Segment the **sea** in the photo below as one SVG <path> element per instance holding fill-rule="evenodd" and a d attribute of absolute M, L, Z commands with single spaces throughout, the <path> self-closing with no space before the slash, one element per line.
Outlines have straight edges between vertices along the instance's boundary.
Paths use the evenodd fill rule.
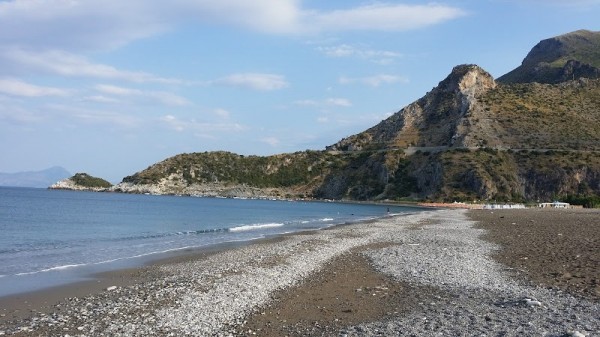
<path fill-rule="evenodd" d="M 304 201 L 293 201 L 146 195 L 0 187 L 0 296 L 12 295 L 92 279 L 97 273 L 124 268 L 135 267 L 166 256 L 226 243 L 243 242 L 300 231 L 317 230 L 343 224 L 348 224 L 390 216 L 420 212 L 418 208 L 372 204 Z"/>

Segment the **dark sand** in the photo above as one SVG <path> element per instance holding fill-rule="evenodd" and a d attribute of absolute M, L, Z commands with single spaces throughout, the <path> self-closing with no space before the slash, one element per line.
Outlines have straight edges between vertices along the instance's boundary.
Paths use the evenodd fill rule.
<path fill-rule="evenodd" d="M 379 321 L 389 316 L 411 311 L 422 303 L 427 303 L 449 295 L 435 288 L 415 286 L 398 282 L 374 270 L 360 250 L 355 250 L 329 262 L 321 272 L 306 280 L 300 285 L 275 294 L 275 301 L 247 319 L 248 323 L 241 327 L 235 327 L 240 335 L 279 336 L 312 336 L 337 334 L 340 328 L 365 322 Z M 596 300 L 600 299 L 600 210 L 529 210 L 470 210 L 469 214 L 473 220 L 479 221 L 478 226 L 489 231 L 484 239 L 500 244 L 502 248 L 494 257 L 499 262 L 520 271 L 519 275 L 531 283 L 560 289 L 573 294 Z M 66 310 L 62 299 L 101 292 L 111 285 L 124 285 L 143 282 L 160 276 L 155 264 L 136 269 L 123 270 L 104 274 L 98 280 L 7 298 L 0 298 L 0 323 L 7 324 L 36 313 Z M 219 247 L 212 250 L 167 259 L 157 263 L 174 263 L 190 259 L 201 259 L 222 249 L 235 249 L 231 247 Z"/>
<path fill-rule="evenodd" d="M 242 336 L 253 335 L 272 337 L 285 336 L 334 336 L 345 326 L 354 325 L 364 322 L 378 321 L 388 317 L 396 316 L 414 309 L 422 303 L 431 301 L 445 295 L 442 291 L 429 287 L 419 287 L 399 282 L 373 269 L 368 260 L 361 252 L 368 249 L 376 249 L 378 246 L 365 246 L 335 259 L 326 265 L 322 272 L 303 282 L 300 286 L 277 293 L 273 305 L 262 309 L 257 313 L 247 318 L 248 323 L 242 327 L 238 327 L 237 334 Z"/>
<path fill-rule="evenodd" d="M 504 248 L 493 256 L 498 262 L 516 269 L 535 284 L 563 290 L 572 294 L 596 300 L 600 300 L 600 210 L 584 209 L 529 209 L 525 210 L 474 210 L 469 213 L 472 219 L 480 222 L 480 227 L 489 231 L 484 239 L 500 244 Z"/>

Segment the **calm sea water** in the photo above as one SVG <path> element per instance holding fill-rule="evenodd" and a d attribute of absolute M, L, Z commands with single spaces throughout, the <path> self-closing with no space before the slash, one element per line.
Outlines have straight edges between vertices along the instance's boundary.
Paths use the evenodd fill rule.
<path fill-rule="evenodd" d="M 415 208 L 339 203 L 225 199 L 82 192 L 54 190 L 0 187 L 0 296 L 29 291 L 90 278 L 92 273 L 139 265 L 151 259 L 160 257 L 169 252 L 175 252 L 227 242 L 244 241 L 285 233 L 329 227 L 339 224 L 362 221 L 387 216 L 388 208 L 391 213 L 419 212 Z"/>

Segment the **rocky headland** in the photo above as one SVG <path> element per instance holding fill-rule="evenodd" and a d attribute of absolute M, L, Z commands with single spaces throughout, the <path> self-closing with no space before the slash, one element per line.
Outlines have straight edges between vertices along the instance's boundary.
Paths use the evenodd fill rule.
<path fill-rule="evenodd" d="M 61 180 L 51 185 L 49 189 L 75 190 L 80 191 L 84 191 L 105 192 L 110 191 L 113 186 L 111 183 L 103 179 L 91 176 L 86 173 L 77 173 L 69 178 Z"/>

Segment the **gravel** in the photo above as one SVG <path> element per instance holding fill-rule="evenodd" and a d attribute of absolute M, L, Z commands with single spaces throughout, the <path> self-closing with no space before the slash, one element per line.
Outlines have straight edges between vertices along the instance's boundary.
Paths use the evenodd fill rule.
<path fill-rule="evenodd" d="M 347 328 L 341 335 L 350 336 L 386 336 L 393 335 L 416 336 L 564 336 L 582 335 L 591 336 L 600 333 L 600 303 L 575 298 L 570 295 L 518 282 L 514 275 L 514 271 L 492 261 L 489 255 L 500 248 L 479 238 L 485 231 L 473 228 L 474 223 L 467 218 L 465 211 L 444 211 L 434 213 L 431 225 L 426 225 L 415 231 L 393 233 L 391 239 L 399 245 L 367 252 L 377 268 L 399 280 L 412 283 L 435 286 L 444 290 L 450 295 L 431 303 L 422 303 L 422 309 L 401 317 L 396 317 L 384 322 L 371 323 Z"/>
<path fill-rule="evenodd" d="M 365 253 L 379 270 L 401 281 L 419 285 L 433 286 L 444 290 L 444 294 L 431 303 L 421 303 L 418 310 L 380 322 L 373 322 L 345 328 L 339 332 L 339 336 L 387 336 L 391 335 L 442 336 L 515 336 L 519 335 L 560 336 L 581 334 L 589 336 L 600 332 L 600 308 L 598 303 L 578 299 L 560 292 L 544 289 L 518 282 L 511 270 L 496 263 L 488 256 L 499 248 L 480 239 L 484 231 L 474 228 L 463 210 L 441 210 L 387 218 L 372 222 L 289 236 L 276 242 L 260 243 L 229 250 L 198 260 L 154 266 L 154 279 L 125 288 L 121 287 L 84 298 L 71 298 L 50 315 L 38 314 L 29 319 L 0 327 L 3 335 L 36 336 L 227 336 L 236 331 L 248 315 L 271 302 L 274 292 L 291 287 L 317 272 L 334 258 L 354 248 L 374 243 L 393 243 Z"/>

